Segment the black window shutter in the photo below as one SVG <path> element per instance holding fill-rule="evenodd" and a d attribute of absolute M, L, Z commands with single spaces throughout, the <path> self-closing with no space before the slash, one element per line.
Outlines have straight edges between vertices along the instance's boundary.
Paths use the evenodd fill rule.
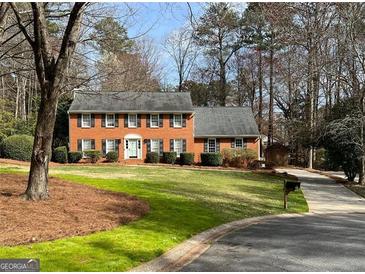
<path fill-rule="evenodd" d="M 82 115 L 83 114 L 78 114 L 77 117 L 77 127 L 81 127 Z"/>
<path fill-rule="evenodd" d="M 146 117 L 146 127 L 149 128 L 150 126 L 150 119 L 151 115 L 149 114 L 147 114 Z"/>
<path fill-rule="evenodd" d="M 231 144 L 231 148 L 235 148 L 235 138 L 233 138 Z"/>
<path fill-rule="evenodd" d="M 247 143 L 245 139 L 242 139 L 243 144 L 243 148 L 247 148 Z"/>
<path fill-rule="evenodd" d="M 102 139 L 102 153 L 104 157 L 106 154 L 106 140 L 104 139 Z"/>
<path fill-rule="evenodd" d="M 77 151 L 82 151 L 82 139 L 78 139 L 77 142 Z"/>
<path fill-rule="evenodd" d="M 121 139 L 115 139 L 115 150 L 118 154 L 119 156 L 119 146 L 121 142 Z"/>
<path fill-rule="evenodd" d="M 171 152 L 174 151 L 174 139 L 170 139 L 170 150 Z"/>
<path fill-rule="evenodd" d="M 102 114 L 101 127 L 105 127 L 106 123 L 106 114 Z"/>
<path fill-rule="evenodd" d="M 173 119 L 174 115 L 172 114 L 170 114 L 170 127 L 173 127 Z"/>
<path fill-rule="evenodd" d="M 151 140 L 150 139 L 146 139 L 147 153 L 150 152 L 151 152 Z"/>
<path fill-rule="evenodd" d="M 95 114 L 91 114 L 91 127 L 95 127 Z"/>
<path fill-rule="evenodd" d="M 208 152 L 208 139 L 204 139 L 204 152 Z"/>
<path fill-rule="evenodd" d="M 159 151 L 160 153 L 159 154 L 160 156 L 163 155 L 163 139 L 160 139 L 159 146 Z"/>
<path fill-rule="evenodd" d="M 137 127 L 141 127 L 141 115 L 139 114 L 137 114 Z"/>
<path fill-rule="evenodd" d="M 115 114 L 115 127 L 119 127 L 119 115 L 117 114 Z"/>
<path fill-rule="evenodd" d="M 186 152 L 186 139 L 183 139 L 183 152 Z"/>
<path fill-rule="evenodd" d="M 95 139 L 91 139 L 91 149 L 94 150 L 95 150 Z"/>
<path fill-rule="evenodd" d="M 220 152 L 220 141 L 217 137 L 216 142 L 216 152 Z"/>
<path fill-rule="evenodd" d="M 182 127 L 186 127 L 186 114 L 182 114 Z"/>
<path fill-rule="evenodd" d="M 124 117 L 124 127 L 127 128 L 128 126 L 128 114 L 125 114 Z"/>
<path fill-rule="evenodd" d="M 162 128 L 163 126 L 163 114 L 159 114 L 159 127 Z"/>

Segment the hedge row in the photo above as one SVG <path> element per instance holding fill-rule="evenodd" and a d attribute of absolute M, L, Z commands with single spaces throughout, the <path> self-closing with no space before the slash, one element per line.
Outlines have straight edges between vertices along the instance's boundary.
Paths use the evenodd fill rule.
<path fill-rule="evenodd" d="M 30 161 L 31 159 L 34 138 L 32 136 L 24 135 L 12 135 L 14 136 L 10 136 L 3 139 L 0 145 L 0 153 L 2 157 L 12 159 L 24 161 Z"/>
<path fill-rule="evenodd" d="M 204 166 L 218 166 L 222 165 L 222 154 L 220 153 L 201 153 L 201 164 Z"/>
<path fill-rule="evenodd" d="M 25 135 L 14 135 L 4 139 L 0 145 L 0 153 L 2 157 L 19 160 L 28 161 L 31 159 L 33 144 L 33 137 Z M 92 150 L 81 152 L 67 152 L 67 148 L 64 146 L 54 148 L 53 155 L 53 161 L 60 163 L 76 163 L 82 159 L 83 153 L 92 163 L 96 163 L 101 157 L 101 152 L 96 150 Z M 182 165 L 190 165 L 194 163 L 194 153 L 181 153 L 180 156 L 179 161 L 177 161 L 177 152 L 163 152 L 162 159 L 163 163 L 173 164 L 178 163 Z M 218 166 L 222 165 L 222 153 L 201 153 L 201 164 L 204 166 Z M 151 163 L 158 163 L 160 159 L 159 155 L 154 152 L 148 152 L 146 158 L 146 162 Z M 110 152 L 106 155 L 106 159 L 110 162 L 116 162 L 118 159 L 118 152 Z"/>

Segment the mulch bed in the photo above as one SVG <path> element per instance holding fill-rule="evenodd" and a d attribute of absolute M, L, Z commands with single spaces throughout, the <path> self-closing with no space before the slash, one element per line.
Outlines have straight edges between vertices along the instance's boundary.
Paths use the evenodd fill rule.
<path fill-rule="evenodd" d="M 25 201 L 20 197 L 26 188 L 27 182 L 27 176 L 8 174 L 0 174 L 0 245 L 7 246 L 11 246 L 57 239 L 70 236 L 83 235 L 98 231 L 108 230 L 137 219 L 144 215 L 149 211 L 149 207 L 148 203 L 131 196 L 124 194 L 101 190 L 91 187 L 67 182 L 54 178 L 50 178 L 49 183 L 50 199 L 43 201 Z"/>

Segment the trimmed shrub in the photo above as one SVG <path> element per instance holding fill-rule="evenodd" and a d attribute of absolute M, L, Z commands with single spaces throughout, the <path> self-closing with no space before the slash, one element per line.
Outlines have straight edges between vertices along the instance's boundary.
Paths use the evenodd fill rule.
<path fill-rule="evenodd" d="M 222 154 L 223 161 L 223 165 L 226 166 L 242 168 L 248 168 L 251 164 L 253 161 L 257 159 L 257 154 L 254 150 L 250 149 L 230 149 L 226 148 L 228 149 L 223 149 Z"/>
<path fill-rule="evenodd" d="M 159 156 L 157 152 L 148 152 L 146 156 L 146 162 L 149 163 L 158 163 L 159 161 Z"/>
<path fill-rule="evenodd" d="M 68 155 L 68 162 L 71 163 L 75 163 L 79 162 L 82 158 L 82 152 L 77 151 L 75 152 L 69 152 Z"/>
<path fill-rule="evenodd" d="M 222 154 L 218 152 L 219 153 L 201 153 L 201 164 L 204 166 L 218 166 L 222 165 Z"/>
<path fill-rule="evenodd" d="M 174 164 L 176 162 L 177 154 L 176 152 L 163 152 L 163 162 L 169 164 Z"/>
<path fill-rule="evenodd" d="M 24 135 L 14 135 L 8 137 L 4 139 L 1 146 L 1 150 L 2 150 L 1 154 L 3 157 L 18 160 L 26 161 L 30 161 L 31 159 L 32 152 L 33 146 L 33 142 L 34 140 L 32 136 Z"/>
<path fill-rule="evenodd" d="M 54 162 L 61 163 L 67 163 L 68 161 L 68 155 L 66 146 L 61 146 L 54 149 L 52 157 Z"/>
<path fill-rule="evenodd" d="M 118 153 L 115 151 L 111 151 L 106 154 L 106 158 L 108 162 L 117 162 L 118 160 Z"/>
<path fill-rule="evenodd" d="M 183 165 L 192 165 L 194 162 L 194 153 L 188 153 L 184 152 L 186 153 L 180 153 L 180 164 Z"/>
<path fill-rule="evenodd" d="M 88 151 L 84 151 L 84 153 L 85 157 L 89 159 L 91 163 L 96 163 L 101 157 L 101 152 L 97 150 L 86 150 Z"/>

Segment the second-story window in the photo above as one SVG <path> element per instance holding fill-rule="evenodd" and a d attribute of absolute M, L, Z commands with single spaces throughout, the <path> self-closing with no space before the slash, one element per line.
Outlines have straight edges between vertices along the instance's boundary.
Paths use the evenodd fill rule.
<path fill-rule="evenodd" d="M 159 126 L 159 115 L 157 114 L 151 114 L 150 117 L 150 126 L 153 128 L 158 128 Z"/>
<path fill-rule="evenodd" d="M 129 114 L 128 117 L 128 127 L 131 128 L 136 128 L 137 126 L 137 114 Z"/>
<path fill-rule="evenodd" d="M 181 128 L 182 126 L 182 114 L 174 114 L 173 119 L 173 126 L 177 128 Z"/>
<path fill-rule="evenodd" d="M 115 114 L 106 114 L 106 127 L 115 127 Z"/>
<path fill-rule="evenodd" d="M 88 128 L 91 127 L 91 114 L 82 114 L 82 127 Z"/>

